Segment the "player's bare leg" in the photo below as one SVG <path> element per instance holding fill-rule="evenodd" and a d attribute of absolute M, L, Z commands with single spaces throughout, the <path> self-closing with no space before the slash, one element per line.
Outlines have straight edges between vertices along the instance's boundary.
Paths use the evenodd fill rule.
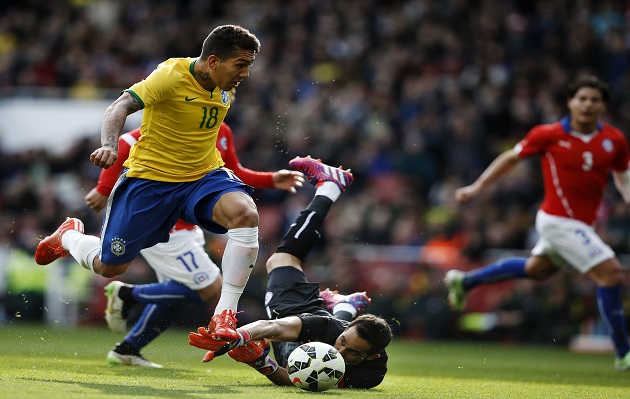
<path fill-rule="evenodd" d="M 82 221 L 76 218 L 67 218 L 54 233 L 42 240 L 38 245 L 35 255 L 36 262 L 41 265 L 47 265 L 58 259 L 66 256 L 70 254 L 85 268 L 93 271 L 97 274 L 110 278 L 123 274 L 132 262 L 118 265 L 103 264 L 97 256 L 100 250 L 100 241 L 98 237 L 87 235 L 84 234 L 84 226 Z"/>
<path fill-rule="evenodd" d="M 256 261 L 258 253 L 258 214 L 254 203 L 250 196 L 242 192 L 230 192 L 221 196 L 212 210 L 212 220 L 228 229 L 228 239 L 222 260 L 223 282 L 219 300 L 213 316 L 208 326 L 208 330 L 212 332 L 217 339 L 233 342 L 239 338 L 236 329 L 236 317 L 238 302 L 243 292 Z"/>

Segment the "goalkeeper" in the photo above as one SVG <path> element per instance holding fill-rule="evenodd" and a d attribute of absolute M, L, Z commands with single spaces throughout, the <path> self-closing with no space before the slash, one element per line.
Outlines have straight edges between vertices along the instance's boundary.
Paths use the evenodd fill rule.
<path fill-rule="evenodd" d="M 294 159 L 290 164 L 292 168 L 302 172 L 317 189 L 313 200 L 300 214 L 285 236 L 282 243 L 266 263 L 268 278 L 265 305 L 270 319 L 256 321 L 237 329 L 239 340 L 231 343 L 215 338 L 211 328 L 200 327 L 197 333 L 189 333 L 189 344 L 209 351 L 202 361 L 207 362 L 218 356 L 226 353 L 236 361 L 249 364 L 277 385 L 293 385 L 286 370 L 287 359 L 292 350 L 304 342 L 319 341 L 333 345 L 345 359 L 346 372 L 338 384 L 339 388 L 371 388 L 381 383 L 387 370 L 387 355 L 384 349 L 391 341 L 392 331 L 385 320 L 375 315 L 365 314 L 348 321 L 369 304 L 369 299 L 363 292 L 345 296 L 326 290 L 320 298 L 319 283 L 308 282 L 301 266 L 307 255 L 319 240 L 321 226 L 330 208 L 339 196 L 352 182 L 353 178 L 351 173 L 340 168 L 333 168 L 309 157 Z M 269 340 L 273 343 L 275 360 L 269 356 Z M 322 307 L 322 301 L 334 312 L 335 318 Z"/>

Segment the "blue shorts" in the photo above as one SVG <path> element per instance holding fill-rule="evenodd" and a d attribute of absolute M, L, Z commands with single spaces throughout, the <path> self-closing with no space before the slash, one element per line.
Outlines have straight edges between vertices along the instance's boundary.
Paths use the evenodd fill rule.
<path fill-rule="evenodd" d="M 234 191 L 241 191 L 249 195 L 253 192 L 253 188 L 247 185 L 226 169 L 221 168 L 209 173 L 197 181 L 179 183 L 165 182 L 126 177 L 126 170 L 119 178 L 109 198 L 103 221 L 101 232 L 101 248 L 100 259 L 105 264 L 125 264 L 135 259 L 141 250 L 169 240 L 169 232 L 179 218 L 189 223 L 196 224 L 209 231 L 222 234 L 228 231 L 223 227 L 199 215 L 211 215 L 213 207 L 222 195 Z M 201 202 L 204 209 L 196 209 Z"/>

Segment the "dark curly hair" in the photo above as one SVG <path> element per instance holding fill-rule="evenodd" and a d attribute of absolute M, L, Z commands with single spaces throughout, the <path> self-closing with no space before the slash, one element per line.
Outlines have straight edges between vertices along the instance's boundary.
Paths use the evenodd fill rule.
<path fill-rule="evenodd" d="M 202 48 L 202 52 L 199 58 L 204 61 L 211 55 L 216 55 L 219 59 L 223 60 L 230 57 L 236 53 L 239 49 L 251 51 L 255 54 L 259 52 L 260 48 L 260 43 L 256 36 L 243 27 L 236 25 L 223 25 L 215 28 L 204 41 Z"/>
<path fill-rule="evenodd" d="M 390 343 L 393 336 L 391 328 L 387 322 L 382 318 L 372 314 L 365 314 L 356 318 L 348 325 L 347 329 L 355 327 L 359 336 L 371 345 L 368 355 L 379 353 Z"/>

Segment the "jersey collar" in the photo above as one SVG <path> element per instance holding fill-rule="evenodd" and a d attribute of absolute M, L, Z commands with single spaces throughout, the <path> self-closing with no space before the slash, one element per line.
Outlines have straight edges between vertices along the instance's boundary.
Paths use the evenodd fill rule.
<path fill-rule="evenodd" d="M 563 128 L 563 130 L 567 133 L 571 133 L 572 130 L 570 124 L 570 115 L 567 115 L 561 119 L 560 122 Z M 602 130 L 603 126 L 602 122 L 598 120 L 597 126 L 597 130 L 600 131 Z"/>

